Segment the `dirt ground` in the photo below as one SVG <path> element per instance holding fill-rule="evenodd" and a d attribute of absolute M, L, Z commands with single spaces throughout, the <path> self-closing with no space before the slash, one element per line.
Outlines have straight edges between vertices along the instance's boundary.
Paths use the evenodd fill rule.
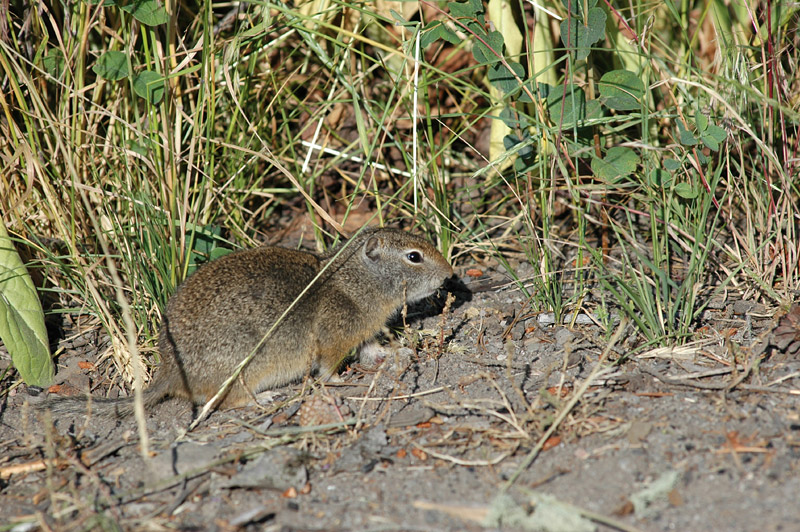
<path fill-rule="evenodd" d="M 111 420 L 81 417 L 51 420 L 33 406 L 46 395 L 19 385 L 3 397 L 0 417 L 0 530 L 358 530 L 488 530 L 800 531 L 800 356 L 776 347 L 773 332 L 780 313 L 732 297 L 711 303 L 695 342 L 681 349 L 641 350 L 642 339 L 629 324 L 611 344 L 619 320 L 612 317 L 606 329 L 592 314 L 577 315 L 575 324 L 555 325 L 552 315 L 529 312 L 524 295 L 513 287 L 498 287 L 499 274 L 472 278 L 463 271 L 457 300 L 448 309 L 408 318 L 409 326 L 391 342 L 386 360 L 378 368 L 350 364 L 337 383 L 293 386 L 258 396 L 258 406 L 213 413 L 194 430 L 186 431 L 194 416 L 190 405 L 174 400 L 164 402 L 145 416 L 151 457 L 143 459 L 136 419 Z M 58 373 L 61 393 L 79 393 L 91 385 L 99 396 L 111 389 L 109 364 L 97 360 L 108 351 L 109 340 L 96 328 L 81 328 L 66 318 Z M 601 357 L 616 364 L 595 372 Z"/>

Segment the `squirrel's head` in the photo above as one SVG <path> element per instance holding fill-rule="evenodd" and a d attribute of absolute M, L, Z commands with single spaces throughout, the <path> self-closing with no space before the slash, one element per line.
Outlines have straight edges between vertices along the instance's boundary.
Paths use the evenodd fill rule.
<path fill-rule="evenodd" d="M 423 238 L 397 229 L 383 228 L 366 230 L 358 237 L 362 242 L 359 255 L 368 272 L 389 292 L 396 293 L 400 298 L 404 293 L 408 302 L 414 302 L 433 294 L 445 280 L 453 275 L 452 267 L 433 245 Z"/>

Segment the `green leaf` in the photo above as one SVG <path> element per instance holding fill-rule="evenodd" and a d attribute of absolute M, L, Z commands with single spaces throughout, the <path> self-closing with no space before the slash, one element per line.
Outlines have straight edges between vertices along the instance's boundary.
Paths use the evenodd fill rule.
<path fill-rule="evenodd" d="M 677 160 L 673 158 L 664 159 L 663 164 L 668 171 L 673 172 L 681 168 L 681 163 Z"/>
<path fill-rule="evenodd" d="M 505 123 L 507 127 L 513 130 L 514 128 L 526 129 L 530 126 L 530 122 L 526 116 L 521 114 L 515 109 L 511 107 L 505 107 L 498 116 Z"/>
<path fill-rule="evenodd" d="M 443 22 L 438 20 L 435 20 L 427 25 L 422 31 L 420 43 L 421 48 L 425 49 L 437 40 L 442 39 L 452 44 L 457 44 L 461 42 L 461 40 L 455 32 Z"/>
<path fill-rule="evenodd" d="M 117 51 L 108 51 L 99 57 L 96 64 L 92 69 L 99 77 L 110 80 L 119 80 L 128 77 L 129 73 L 127 57 L 124 53 Z"/>
<path fill-rule="evenodd" d="M 603 75 L 599 82 L 599 88 L 600 94 L 604 99 L 605 105 L 612 109 L 621 111 L 626 110 L 637 110 L 641 109 L 641 100 L 644 94 L 644 84 L 634 73 L 626 70 L 613 70 Z"/>
<path fill-rule="evenodd" d="M 414 26 L 418 23 L 411 23 L 407 20 L 399 13 L 393 9 L 389 9 L 391 15 L 400 25 L 405 26 Z"/>
<path fill-rule="evenodd" d="M 130 150 L 143 156 L 148 156 L 149 151 L 146 145 L 142 144 L 130 139 L 126 144 Z"/>
<path fill-rule="evenodd" d="M 448 10 L 453 17 L 460 18 L 474 19 L 481 25 L 485 24 L 483 0 L 469 0 L 465 2 L 448 2 Z"/>
<path fill-rule="evenodd" d="M 138 21 L 148 26 L 155 26 L 169 22 L 169 16 L 164 7 L 160 5 L 154 0 L 134 0 L 132 3 L 122 6 L 121 9 L 131 14 Z"/>
<path fill-rule="evenodd" d="M 63 53 L 59 48 L 53 48 L 48 51 L 46 56 L 42 60 L 42 65 L 45 71 L 52 77 L 57 79 L 61 77 L 66 65 Z"/>
<path fill-rule="evenodd" d="M 232 250 L 219 246 L 226 241 L 222 237 L 222 231 L 220 226 L 212 225 L 206 225 L 204 226 L 194 226 L 187 230 L 187 235 L 193 238 L 193 246 L 189 253 L 189 267 L 187 268 L 188 274 L 193 273 L 198 267 L 207 262 L 231 252 Z"/>
<path fill-rule="evenodd" d="M 697 197 L 697 192 L 689 183 L 683 182 L 676 185 L 673 190 L 679 196 L 685 199 L 693 199 Z"/>
<path fill-rule="evenodd" d="M 561 125 L 561 129 L 567 129 L 572 127 L 578 122 L 582 122 L 586 117 L 586 97 L 583 89 L 574 84 L 570 84 L 566 86 L 560 85 L 552 89 L 548 94 L 547 101 L 551 121 L 557 125 Z"/>
<path fill-rule="evenodd" d="M 567 48 L 576 51 L 576 60 L 587 59 L 591 46 L 605 36 L 605 31 L 606 13 L 600 8 L 594 7 L 589 10 L 586 26 L 578 17 L 570 16 L 560 24 L 561 34 L 561 38 Z"/>
<path fill-rule="evenodd" d="M 665 188 L 669 186 L 671 182 L 672 178 L 671 174 L 659 168 L 653 168 L 650 172 L 648 176 L 648 180 L 651 186 L 655 188 Z"/>
<path fill-rule="evenodd" d="M 707 129 L 708 125 L 708 119 L 705 115 L 698 111 L 695 116 L 695 122 L 698 132 L 702 133 Z"/>
<path fill-rule="evenodd" d="M 571 13 L 576 16 L 582 15 L 583 11 L 584 5 L 583 1 L 573 0 L 562 0 L 563 6 L 567 9 L 571 9 Z M 598 0 L 587 0 L 586 5 L 587 9 L 591 9 L 596 5 Z"/>
<path fill-rule="evenodd" d="M 508 62 L 511 70 L 501 63 L 497 63 L 489 68 L 488 77 L 490 83 L 507 94 L 510 93 L 520 87 L 518 80 L 524 77 L 524 69 L 521 64 L 514 62 Z"/>
<path fill-rule="evenodd" d="M 701 139 L 708 148 L 714 151 L 718 151 L 720 144 L 724 142 L 727 137 L 727 133 L 725 129 L 712 123 L 705 130 L 701 137 Z"/>
<path fill-rule="evenodd" d="M 599 100 L 588 100 L 586 106 L 586 114 L 585 119 L 588 120 L 600 118 L 603 116 L 602 105 Z"/>
<path fill-rule="evenodd" d="M 683 125 L 682 121 L 678 120 L 677 124 L 679 132 L 679 141 L 682 145 L 687 146 L 692 146 L 698 144 L 697 140 L 692 133 L 685 129 Z"/>
<path fill-rule="evenodd" d="M 150 103 L 156 105 L 163 99 L 165 89 L 165 85 L 163 76 L 154 71 L 146 70 L 138 74 L 133 81 L 133 88 L 135 93 Z"/>
<path fill-rule="evenodd" d="M 589 30 L 589 46 L 599 41 L 605 37 L 606 15 L 605 11 L 600 8 L 594 7 L 589 10 L 587 26 Z"/>
<path fill-rule="evenodd" d="M 0 222 L 0 337 L 11 357 L 13 364 L 22 377 L 26 384 L 44 387 L 49 386 L 54 376 L 54 366 L 50 357 L 48 337 L 44 322 L 44 314 L 34 285 L 1 220 Z"/>
<path fill-rule="evenodd" d="M 524 158 L 528 158 L 534 155 L 533 146 L 530 133 L 528 131 L 524 131 L 521 138 L 515 133 L 508 135 L 503 138 L 503 144 L 505 149 L 509 151 L 518 146 L 523 145 L 517 149 L 517 155 Z"/>
<path fill-rule="evenodd" d="M 499 62 L 503 54 L 504 43 L 502 34 L 498 31 L 492 31 L 482 38 L 484 42 L 476 38 L 473 49 L 473 54 L 475 58 L 480 64 L 489 65 Z"/>
<path fill-rule="evenodd" d="M 591 167 L 596 176 L 602 180 L 610 183 L 618 181 L 634 172 L 639 162 L 639 157 L 633 149 L 625 147 L 612 147 L 607 152 L 603 159 L 594 158 L 591 163 Z"/>
<path fill-rule="evenodd" d="M 439 31 L 442 39 L 450 43 L 451 44 L 456 45 L 462 42 L 462 39 L 458 35 L 451 27 L 444 23 L 441 23 Z"/>

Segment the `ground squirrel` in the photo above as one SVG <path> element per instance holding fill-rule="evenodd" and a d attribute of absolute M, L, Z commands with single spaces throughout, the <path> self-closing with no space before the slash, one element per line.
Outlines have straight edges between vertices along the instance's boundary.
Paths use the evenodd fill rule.
<path fill-rule="evenodd" d="M 169 301 L 159 335 L 158 345 L 162 362 L 152 383 L 144 392 L 145 407 L 151 407 L 167 396 L 178 396 L 199 405 L 210 399 L 240 363 L 257 345 L 284 311 L 324 268 L 329 266 L 266 341 L 230 388 L 219 407 L 233 407 L 249 403 L 252 393 L 288 384 L 315 370 L 322 376 L 332 376 L 350 350 L 371 342 L 394 313 L 406 302 L 418 301 L 434 293 L 453 272 L 446 260 L 429 242 L 418 236 L 397 229 L 371 228 L 322 255 L 287 248 L 267 246 L 235 252 L 207 264 L 186 279 Z M 92 411 L 100 415 L 129 415 L 132 411 L 132 398 L 93 400 Z M 86 412 L 86 399 L 82 397 L 49 399 L 45 406 L 61 413 Z"/>

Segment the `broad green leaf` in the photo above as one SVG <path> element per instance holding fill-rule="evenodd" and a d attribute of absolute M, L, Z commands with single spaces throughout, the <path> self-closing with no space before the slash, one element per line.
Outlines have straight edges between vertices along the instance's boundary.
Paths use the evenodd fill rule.
<path fill-rule="evenodd" d="M 50 386 L 54 375 L 54 366 L 50 357 L 48 337 L 44 322 L 44 316 L 36 289 L 1 220 L 0 223 L 0 337 L 11 357 L 13 364 L 27 384 L 42 387 Z"/>
<path fill-rule="evenodd" d="M 583 89 L 574 84 L 570 84 L 565 87 L 560 85 L 551 89 L 547 96 L 547 104 L 551 121 L 563 129 L 569 129 L 577 124 L 581 128 L 585 119 L 596 118 L 602 116 L 600 105 L 597 100 L 586 101 L 586 97 Z"/>
<path fill-rule="evenodd" d="M 150 103 L 156 105 L 163 99 L 165 88 L 163 76 L 154 71 L 146 70 L 139 73 L 133 81 L 133 88 L 136 94 L 143 98 Z"/>
<path fill-rule="evenodd" d="M 599 41 L 605 37 L 605 30 L 607 17 L 604 9 L 593 7 L 589 10 L 587 26 L 589 30 L 589 46 Z"/>
<path fill-rule="evenodd" d="M 449 26 L 443 23 L 442 23 L 439 30 L 441 38 L 446 41 L 450 43 L 456 45 L 463 41 L 454 30 Z"/>
<path fill-rule="evenodd" d="M 705 130 L 701 136 L 701 139 L 708 148 L 714 151 L 718 151 L 720 144 L 725 141 L 727 137 L 727 133 L 725 129 L 712 123 Z"/>
<path fill-rule="evenodd" d="M 233 251 L 220 246 L 226 242 L 222 237 L 221 227 L 214 225 L 206 225 L 204 226 L 194 226 L 193 235 L 191 230 L 187 231 L 187 236 L 191 236 L 193 244 L 192 248 L 189 252 L 189 261 L 188 274 L 193 273 L 199 266 L 226 254 Z"/>
<path fill-rule="evenodd" d="M 664 159 L 663 164 L 666 169 L 671 172 L 675 171 L 681 168 L 681 163 L 677 160 L 673 158 Z"/>
<path fill-rule="evenodd" d="M 573 15 L 569 17 L 560 24 L 561 38 L 567 48 L 575 51 L 577 60 L 587 59 L 591 46 L 605 36 L 605 31 L 606 13 L 600 8 L 594 7 L 589 10 L 586 25 L 577 17 Z"/>
<path fill-rule="evenodd" d="M 599 118 L 603 116 L 602 105 L 599 100 L 595 99 L 596 100 L 588 100 L 586 107 L 586 115 L 585 119 L 587 120 Z"/>
<path fill-rule="evenodd" d="M 473 50 L 473 54 L 475 58 L 480 64 L 489 65 L 499 62 L 504 52 L 504 43 L 502 34 L 498 31 L 493 31 L 482 37 L 483 43 L 480 39 L 475 38 Z"/>
<path fill-rule="evenodd" d="M 511 70 L 503 64 L 499 62 L 489 68 L 488 74 L 488 78 L 491 84 L 502 91 L 507 94 L 517 89 L 520 85 L 518 79 L 524 78 L 524 68 L 519 63 L 513 62 L 508 62 Z"/>
<path fill-rule="evenodd" d="M 42 60 L 42 65 L 45 71 L 51 76 L 56 79 L 60 78 L 65 68 L 65 59 L 62 51 L 57 48 L 51 48 L 47 53 L 47 54 Z"/>
<path fill-rule="evenodd" d="M 708 119 L 705 115 L 698 111 L 695 116 L 695 121 L 698 132 L 702 133 L 707 129 L 708 125 Z"/>
<path fill-rule="evenodd" d="M 673 190 L 674 190 L 676 194 L 685 199 L 693 199 L 697 197 L 697 192 L 689 183 L 683 182 L 676 185 Z"/>
<path fill-rule="evenodd" d="M 99 57 L 96 64 L 92 69 L 99 77 L 110 80 L 119 80 L 128 77 L 129 73 L 127 57 L 124 53 L 117 51 L 108 51 Z"/>
<path fill-rule="evenodd" d="M 626 70 L 613 70 L 603 75 L 598 84 L 600 93 L 604 100 L 605 105 L 612 109 L 621 111 L 626 110 L 637 110 L 641 109 L 641 100 L 644 94 L 644 84 L 634 73 Z"/>
<path fill-rule="evenodd" d="M 682 121 L 678 120 L 677 124 L 679 132 L 679 141 L 682 145 L 687 146 L 692 146 L 698 144 L 697 140 L 692 133 L 685 129 L 683 125 Z"/>
<path fill-rule="evenodd" d="M 138 21 L 148 26 L 155 26 L 169 22 L 169 16 L 163 6 L 158 4 L 155 0 L 135 0 L 129 4 L 120 7 L 121 9 L 131 14 Z"/>
<path fill-rule="evenodd" d="M 498 116 L 511 130 L 518 127 L 521 129 L 526 129 L 530 126 L 530 122 L 525 115 L 520 114 L 517 110 L 511 107 L 505 107 Z"/>
<path fill-rule="evenodd" d="M 442 39 L 452 44 L 457 44 L 461 42 L 457 34 L 443 22 L 438 20 L 435 20 L 427 25 L 422 32 L 420 43 L 421 48 L 426 49 L 429 45 L 438 40 Z"/>
<path fill-rule="evenodd" d="M 625 147 L 611 147 L 603 158 L 594 158 L 591 163 L 591 167 L 596 176 L 602 180 L 610 183 L 618 181 L 634 172 L 639 162 L 639 157 L 633 149 Z"/>
<path fill-rule="evenodd" d="M 481 25 L 485 24 L 483 0 L 469 0 L 465 2 L 452 2 L 448 3 L 448 10 L 453 17 L 460 18 L 475 19 Z"/>
<path fill-rule="evenodd" d="M 503 138 L 503 144 L 506 150 L 509 151 L 516 147 L 517 148 L 516 153 L 521 157 L 526 158 L 534 155 L 533 147 L 530 133 L 528 131 L 524 131 L 521 139 L 515 132 Z"/>
<path fill-rule="evenodd" d="M 130 150 L 143 156 L 148 156 L 148 150 L 147 146 L 135 141 L 131 139 L 127 141 L 126 145 Z"/>
<path fill-rule="evenodd" d="M 672 178 L 671 174 L 659 168 L 653 168 L 648 175 L 648 180 L 651 186 L 655 188 L 666 188 L 670 185 Z"/>
<path fill-rule="evenodd" d="M 584 2 L 581 0 L 562 0 L 563 6 L 567 9 L 571 9 L 571 13 L 575 15 L 581 15 L 584 10 Z M 585 4 L 587 9 L 591 9 L 596 5 L 598 0 L 587 0 Z"/>
<path fill-rule="evenodd" d="M 422 50 L 424 50 L 442 37 L 440 30 L 442 24 L 441 21 L 433 21 L 426 26 L 422 31 L 420 37 L 420 46 Z"/>

